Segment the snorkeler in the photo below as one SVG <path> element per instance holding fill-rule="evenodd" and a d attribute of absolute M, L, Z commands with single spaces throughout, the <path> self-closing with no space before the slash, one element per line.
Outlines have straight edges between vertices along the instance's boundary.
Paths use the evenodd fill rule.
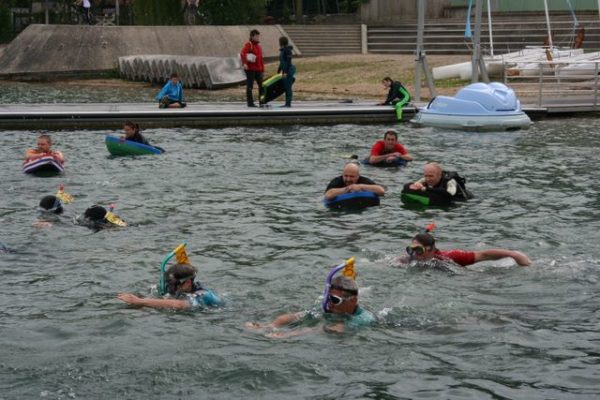
<path fill-rule="evenodd" d="M 108 210 L 100 205 L 94 205 L 85 210 L 84 214 L 77 217 L 76 221 L 92 229 L 97 230 L 113 227 L 126 227 L 128 223 L 112 212 L 112 207 Z"/>
<path fill-rule="evenodd" d="M 42 218 L 38 219 L 33 225 L 40 228 L 52 226 L 52 222 L 48 221 L 48 217 L 61 215 L 64 211 L 64 204 L 68 204 L 73 201 L 73 197 L 64 191 L 64 185 L 61 184 L 56 194 L 57 195 L 46 195 L 40 200 L 38 208 L 39 213 Z"/>
<path fill-rule="evenodd" d="M 326 332 L 339 333 L 373 324 L 376 320 L 374 315 L 369 311 L 359 306 L 358 301 L 359 290 L 355 281 L 354 264 L 354 256 L 348 260 L 332 269 L 327 276 L 322 304 L 323 315 L 330 322 L 321 328 Z M 245 324 L 248 329 L 267 329 L 271 331 L 266 336 L 276 338 L 284 338 L 296 336 L 315 331 L 320 328 L 302 328 L 284 331 L 277 331 L 277 329 L 289 326 L 309 319 L 313 314 L 307 311 L 282 314 L 270 323 L 264 324 L 254 322 Z M 342 276 L 333 277 L 342 270 Z"/>
<path fill-rule="evenodd" d="M 122 301 L 132 305 L 163 309 L 172 309 L 183 310 L 195 308 L 210 307 L 216 307 L 220 306 L 224 303 L 219 296 L 212 290 L 203 287 L 200 282 L 195 281 L 197 270 L 190 264 L 185 251 L 185 244 L 179 246 L 165 258 L 161 267 L 161 271 L 170 258 L 177 256 L 177 264 L 171 266 L 163 273 L 162 278 L 159 284 L 159 293 L 166 294 L 171 298 L 142 298 L 130 293 L 118 293 L 117 298 Z"/>
<path fill-rule="evenodd" d="M 435 239 L 430 233 L 433 229 L 431 225 L 424 233 L 420 233 L 414 236 L 411 243 L 406 249 L 408 255 L 401 257 L 400 261 L 406 263 L 413 261 L 422 261 L 435 260 L 450 261 L 464 267 L 470 265 L 483 261 L 494 260 L 498 260 L 504 258 L 512 258 L 519 266 L 527 266 L 531 265 L 531 261 L 528 256 L 519 251 L 503 249 L 491 249 L 479 251 L 468 251 L 456 249 L 448 250 L 440 250 L 436 248 Z"/>

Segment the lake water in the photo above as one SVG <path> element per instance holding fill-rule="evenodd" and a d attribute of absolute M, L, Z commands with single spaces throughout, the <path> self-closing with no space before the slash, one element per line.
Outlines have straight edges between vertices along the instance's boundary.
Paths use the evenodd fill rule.
<path fill-rule="evenodd" d="M 326 183 L 341 172 L 345 154 L 366 155 L 372 143 L 383 134 L 385 126 L 294 126 L 282 128 L 158 129 L 143 132 L 151 141 L 167 149 L 163 156 L 109 159 L 103 140 L 108 131 L 53 132 L 55 147 L 66 153 L 66 172 L 62 177 L 38 178 L 22 175 L 21 166 L 24 150 L 34 145 L 37 132 L 1 132 L 0 241 L 15 252 L 0 254 L 0 399 L 193 399 L 329 399 L 350 398 L 389 399 L 594 399 L 600 397 L 600 215 L 598 153 L 600 149 L 598 119 L 560 119 L 536 122 L 529 131 L 502 133 L 475 133 L 399 127 L 401 140 L 417 160 L 400 171 L 363 167 L 361 172 L 389 189 L 380 206 L 357 213 L 329 212 L 320 202 Z M 379 316 L 378 324 L 344 336 L 320 332 L 289 339 L 271 339 L 243 327 L 247 321 L 268 321 L 282 313 L 315 308 L 328 270 L 349 256 L 356 256 L 361 304 Z M 162 257 L 182 241 L 188 241 L 188 252 L 201 280 L 226 298 L 225 308 L 203 312 L 178 312 L 132 308 L 114 298 L 120 290 L 150 296 Z M 433 220 L 438 226 L 435 233 L 440 249 L 505 247 L 522 250 L 532 258 L 533 266 L 523 269 L 507 259 L 448 272 L 398 267 L 394 261 L 416 233 Z M 419 177 L 426 160 L 436 160 L 466 176 L 476 199 L 452 209 L 413 210 L 401 206 L 400 186 Z M 93 203 L 116 203 L 115 212 L 134 226 L 95 233 L 70 221 Z M 50 228 L 35 228 L 39 198 L 54 193 L 61 182 L 75 198 L 63 217 Z"/>

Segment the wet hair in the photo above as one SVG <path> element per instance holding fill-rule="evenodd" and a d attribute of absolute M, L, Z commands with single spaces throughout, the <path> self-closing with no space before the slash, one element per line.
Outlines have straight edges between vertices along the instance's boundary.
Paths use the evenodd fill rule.
<path fill-rule="evenodd" d="M 94 205 L 85 210 L 84 217 L 92 221 L 103 221 L 107 213 L 107 210 L 103 207 L 98 205 Z"/>
<path fill-rule="evenodd" d="M 52 141 L 50 135 L 46 134 L 40 134 L 38 137 L 38 139 L 44 139 L 49 143 L 47 144 L 52 145 Z"/>
<path fill-rule="evenodd" d="M 178 74 L 176 72 L 172 72 L 174 73 L 171 73 L 170 77 L 171 79 L 174 78 L 179 78 Z"/>
<path fill-rule="evenodd" d="M 348 277 L 344 276 L 338 276 L 334 278 L 330 286 L 331 289 L 341 290 L 350 294 L 354 295 L 358 295 L 358 286 L 354 280 Z"/>
<path fill-rule="evenodd" d="M 167 288 L 167 292 L 172 295 L 176 294 L 178 289 L 181 284 L 190 279 L 193 280 L 196 276 L 196 268 L 189 264 L 175 264 L 170 267 L 165 271 L 164 276 L 164 280 L 166 283 Z"/>
<path fill-rule="evenodd" d="M 250 31 L 250 40 L 253 36 L 257 35 L 260 35 L 260 32 L 256 29 L 254 29 Z"/>
<path fill-rule="evenodd" d="M 279 38 L 279 45 L 283 47 L 288 45 L 289 43 L 289 41 L 287 37 L 283 36 Z"/>
<path fill-rule="evenodd" d="M 422 245 L 426 247 L 435 248 L 435 240 L 433 236 L 431 234 L 427 233 L 419 233 L 413 237 L 413 241 L 414 240 L 418 242 Z"/>
<path fill-rule="evenodd" d="M 131 121 L 127 120 L 126 122 L 125 120 L 124 126 L 128 126 L 133 129 L 135 133 L 139 133 L 140 129 L 139 124 L 135 123 Z"/>
<path fill-rule="evenodd" d="M 385 81 L 393 82 L 392 78 L 388 76 L 387 76 L 383 78 L 382 81 L 382 82 Z"/>
<path fill-rule="evenodd" d="M 386 131 L 384 135 L 384 139 L 389 135 L 393 135 L 396 139 L 397 141 L 398 137 L 398 133 L 397 131 L 393 129 L 390 129 Z"/>
<path fill-rule="evenodd" d="M 63 214 L 63 209 L 61 201 L 56 196 L 52 195 L 47 195 L 40 200 L 39 207 L 44 210 L 51 211 L 56 214 Z"/>

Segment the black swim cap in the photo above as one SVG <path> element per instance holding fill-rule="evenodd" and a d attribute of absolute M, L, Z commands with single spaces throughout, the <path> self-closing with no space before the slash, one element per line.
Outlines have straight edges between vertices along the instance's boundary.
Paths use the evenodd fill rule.
<path fill-rule="evenodd" d="M 39 206 L 41 209 L 53 212 L 56 214 L 61 214 L 63 211 L 62 204 L 61 202 L 56 196 L 52 195 L 47 195 L 40 200 Z"/>
<path fill-rule="evenodd" d="M 87 218 L 93 221 L 100 221 L 104 219 L 107 213 L 107 211 L 104 207 L 97 205 L 95 205 L 90 207 L 86 210 L 84 214 L 85 218 Z"/>
<path fill-rule="evenodd" d="M 421 233 L 414 236 L 413 240 L 415 240 L 425 247 L 434 247 L 435 245 L 435 240 L 433 236 L 431 234 L 427 233 Z"/>

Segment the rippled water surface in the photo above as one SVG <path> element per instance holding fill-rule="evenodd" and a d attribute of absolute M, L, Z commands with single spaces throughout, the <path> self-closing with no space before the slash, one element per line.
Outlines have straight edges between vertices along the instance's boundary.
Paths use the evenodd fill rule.
<path fill-rule="evenodd" d="M 327 182 L 341 171 L 344 154 L 365 154 L 386 127 L 346 125 L 315 127 L 146 130 L 148 138 L 168 150 L 163 156 L 110 159 L 102 141 L 107 131 L 55 132 L 52 138 L 68 159 L 64 177 L 36 178 L 21 174 L 22 153 L 35 142 L 36 132 L 1 132 L 0 241 L 15 252 L 0 254 L 0 398 L 89 399 L 209 398 L 328 399 L 349 398 L 592 399 L 600 397 L 600 301 L 599 144 L 598 121 L 591 118 L 538 121 L 529 131 L 485 134 L 400 127 L 401 140 L 418 159 L 407 168 L 393 171 L 363 167 L 362 173 L 389 187 L 380 207 L 350 214 L 327 211 L 319 201 Z M 350 256 L 356 256 L 362 305 L 379 315 L 378 325 L 347 335 L 316 333 L 290 339 L 270 339 L 244 328 L 247 321 L 267 321 L 284 312 L 306 310 L 317 305 L 324 278 L 330 267 Z M 163 256 L 184 239 L 189 242 L 189 254 L 203 282 L 225 296 L 227 307 L 207 312 L 175 312 L 132 308 L 115 299 L 116 292 L 128 291 L 147 296 L 158 278 L 158 267 Z M 482 249 L 496 246 L 523 250 L 533 259 L 533 266 L 522 269 L 509 260 L 482 263 L 451 273 L 398 267 L 392 262 L 414 235 L 433 219 L 438 225 L 436 236 L 440 248 Z M 414 210 L 403 207 L 399 199 L 401 184 L 419 177 L 425 160 L 436 160 L 463 173 L 477 198 L 451 210 Z M 93 203 L 117 203 L 117 213 L 134 224 L 126 229 L 92 232 L 71 222 L 71 218 Z M 35 228 L 35 208 L 41 197 L 54 192 L 61 182 L 77 199 L 51 228 Z"/>

